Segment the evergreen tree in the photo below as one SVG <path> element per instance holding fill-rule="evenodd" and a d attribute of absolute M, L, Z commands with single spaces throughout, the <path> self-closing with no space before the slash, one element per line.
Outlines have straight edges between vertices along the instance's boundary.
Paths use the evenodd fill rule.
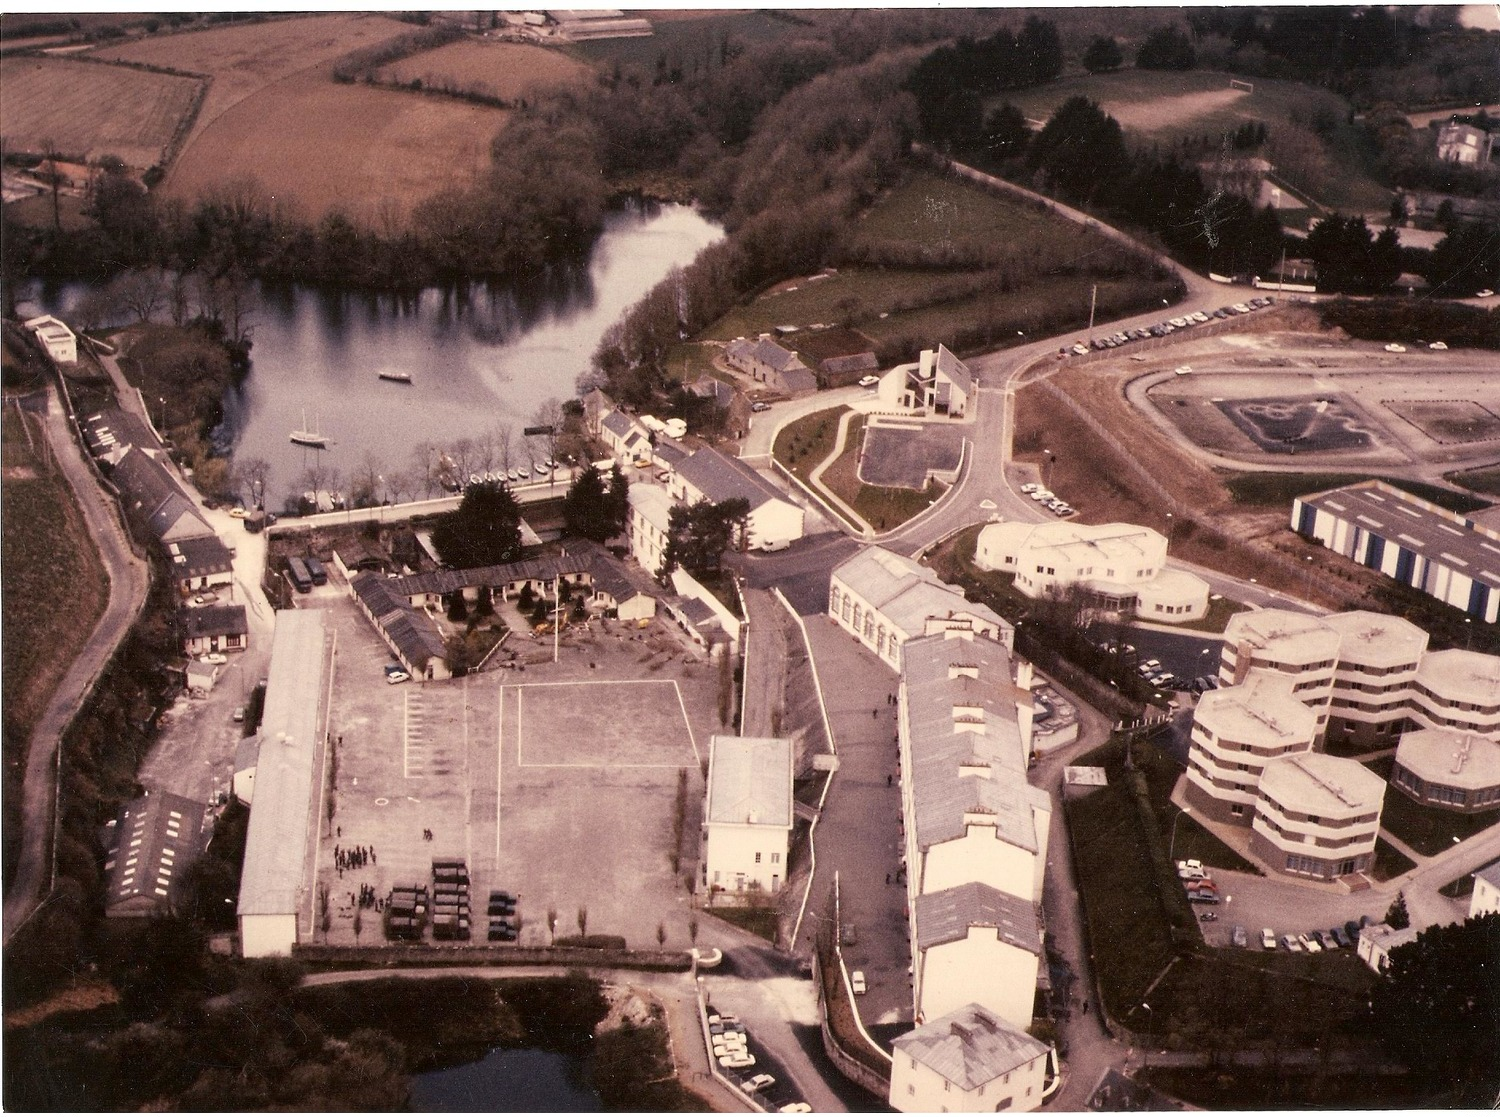
<path fill-rule="evenodd" d="M 1084 67 L 1091 73 L 1111 72 L 1120 68 L 1124 60 L 1122 51 L 1114 38 L 1105 36 L 1094 39 L 1084 53 L 1082 60 Z"/>
<path fill-rule="evenodd" d="M 519 506 L 507 485 L 501 482 L 484 482 L 467 487 L 459 507 L 439 520 L 433 531 L 433 544 L 445 565 L 457 570 L 512 562 L 519 558 L 521 550 Z"/>
<path fill-rule="evenodd" d="M 564 499 L 563 506 L 564 530 L 566 534 L 602 543 L 614 534 L 610 494 L 606 491 L 602 474 L 591 464 L 575 478 Z"/>
<path fill-rule="evenodd" d="M 1051 187 L 1071 199 L 1088 202 L 1105 191 L 1106 184 L 1117 181 L 1129 171 L 1130 161 L 1120 125 L 1094 102 L 1082 96 L 1074 96 L 1059 107 L 1038 135 L 1031 141 L 1028 159 L 1031 166 L 1040 170 Z"/>
<path fill-rule="evenodd" d="M 1403 891 L 1400 891 L 1389 907 L 1385 917 L 1385 922 L 1395 930 L 1403 930 L 1410 926 L 1410 919 Z"/>
<path fill-rule="evenodd" d="M 1195 63 L 1195 53 L 1191 41 L 1185 33 L 1175 26 L 1167 26 L 1156 31 L 1143 42 L 1137 53 L 1136 67 L 1140 69 L 1178 71 L 1191 70 Z"/>

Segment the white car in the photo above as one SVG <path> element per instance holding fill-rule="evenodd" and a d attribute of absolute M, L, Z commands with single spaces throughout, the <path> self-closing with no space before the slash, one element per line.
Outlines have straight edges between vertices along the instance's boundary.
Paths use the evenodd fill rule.
<path fill-rule="evenodd" d="M 763 401 L 757 401 L 751 405 L 752 412 L 759 413 L 771 410 L 771 404 Z"/>
<path fill-rule="evenodd" d="M 1495 293 L 1492 289 L 1487 288 L 1475 292 L 1475 298 L 1486 298 L 1493 297 Z"/>
<path fill-rule="evenodd" d="M 727 1069 L 744 1069 L 755 1065 L 755 1057 L 747 1053 L 719 1056 L 718 1061 L 721 1066 Z"/>
<path fill-rule="evenodd" d="M 870 388 L 876 386 L 879 382 L 879 377 L 872 375 L 868 375 L 858 380 L 858 385 L 863 388 Z"/>
<path fill-rule="evenodd" d="M 1244 303 L 1238 303 L 1233 305 L 1233 310 L 1239 314 L 1245 314 L 1250 313 L 1250 307 Z"/>
<path fill-rule="evenodd" d="M 1384 351 L 1391 353 L 1402 353 L 1406 352 L 1406 347 L 1395 342 L 1384 345 Z"/>
<path fill-rule="evenodd" d="M 1071 351 L 1077 355 L 1085 355 L 1090 351 L 1087 345 L 1081 343 L 1077 343 L 1071 347 Z"/>
<path fill-rule="evenodd" d="M 1448 347 L 1445 342 L 1440 341 L 1436 341 L 1428 345 L 1429 350 L 1446 351 Z"/>
<path fill-rule="evenodd" d="M 1321 944 L 1315 939 L 1304 933 L 1298 936 L 1298 940 L 1306 952 L 1310 954 L 1320 953 L 1323 950 Z"/>
<path fill-rule="evenodd" d="M 1181 376 L 1189 374 L 1193 371 L 1191 365 L 1182 365 L 1174 369 L 1175 375 Z"/>
<path fill-rule="evenodd" d="M 811 1105 L 805 1102 L 798 1101 L 786 1104 L 780 1107 L 778 1112 L 785 1113 L 809 1113 L 813 1112 Z"/>
<path fill-rule="evenodd" d="M 741 1086 L 747 1092 L 754 1092 L 774 1085 L 776 1080 L 774 1076 L 764 1073 L 760 1073 L 747 1080 Z"/>
<path fill-rule="evenodd" d="M 247 517 L 248 513 L 243 507 L 237 506 L 229 510 L 228 515 L 233 518 L 238 519 L 243 519 Z"/>
<path fill-rule="evenodd" d="M 1019 488 L 1020 492 L 1028 495 L 1037 491 L 1042 487 L 1038 483 L 1028 482 L 1022 484 Z"/>
<path fill-rule="evenodd" d="M 220 653 L 210 653 L 200 656 L 200 661 L 204 663 L 215 665 L 222 665 L 227 663 L 227 657 Z"/>
<path fill-rule="evenodd" d="M 865 975 L 862 970 L 854 970 L 851 975 L 851 984 L 854 994 L 859 995 L 865 994 L 867 990 Z"/>
<path fill-rule="evenodd" d="M 1277 943 L 1275 931 L 1271 928 L 1262 928 L 1261 937 L 1262 948 L 1266 950 L 1275 950 Z"/>
<path fill-rule="evenodd" d="M 386 673 L 387 683 L 392 685 L 401 683 L 407 681 L 410 677 L 408 673 L 401 670 Z"/>

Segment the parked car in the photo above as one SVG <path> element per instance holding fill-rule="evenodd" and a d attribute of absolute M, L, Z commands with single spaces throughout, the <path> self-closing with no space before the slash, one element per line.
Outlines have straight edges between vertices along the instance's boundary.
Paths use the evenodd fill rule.
<path fill-rule="evenodd" d="M 879 377 L 872 375 L 867 375 L 859 379 L 858 385 L 863 388 L 871 388 L 876 386 L 879 382 Z"/>
<path fill-rule="evenodd" d="M 243 704 L 235 708 L 232 714 L 232 721 L 235 723 L 243 723 L 246 716 L 246 708 Z"/>
<path fill-rule="evenodd" d="M 1231 937 L 1232 945 L 1238 948 L 1247 948 L 1248 944 L 1248 936 L 1245 928 L 1240 925 L 1236 925 L 1232 928 Z"/>
<path fill-rule="evenodd" d="M 1174 371 L 1175 375 L 1181 376 L 1190 374 L 1193 371 L 1191 365 L 1182 365 L 1175 368 Z"/>
<path fill-rule="evenodd" d="M 1201 868 L 1192 868 L 1182 867 L 1178 869 L 1179 879 L 1188 882 L 1208 879 L 1207 871 Z"/>
<path fill-rule="evenodd" d="M 199 606 L 212 604 L 218 601 L 218 594 L 211 592 L 194 595 L 193 604 Z"/>
<path fill-rule="evenodd" d="M 812 1106 L 805 1102 L 797 1101 L 781 1106 L 778 1111 L 784 1113 L 812 1113 Z"/>
<path fill-rule="evenodd" d="M 1220 902 L 1216 891 L 1209 889 L 1189 888 L 1187 895 L 1190 902 L 1195 903 L 1216 904 Z"/>
<path fill-rule="evenodd" d="M 395 672 L 386 672 L 386 680 L 389 685 L 393 685 L 405 682 L 410 678 L 409 674 L 403 670 L 396 670 Z"/>
<path fill-rule="evenodd" d="M 222 665 L 227 663 L 227 657 L 221 653 L 208 653 L 200 656 L 201 662 L 213 665 Z"/>
<path fill-rule="evenodd" d="M 721 1066 L 727 1069 L 743 1069 L 754 1066 L 756 1061 L 754 1056 L 746 1053 L 719 1056 L 718 1061 Z"/>
<path fill-rule="evenodd" d="M 1077 355 L 1086 355 L 1089 351 L 1088 347 L 1080 342 L 1071 347 L 1072 352 Z"/>
<path fill-rule="evenodd" d="M 1321 952 L 1322 946 L 1318 941 L 1304 933 L 1298 936 L 1298 940 L 1305 951 L 1311 954 Z"/>
<path fill-rule="evenodd" d="M 1330 948 L 1346 948 L 1352 945 L 1349 937 L 1345 932 L 1343 928 L 1335 927 L 1329 930 L 1325 937 L 1325 946 L 1331 939 L 1332 945 Z"/>
<path fill-rule="evenodd" d="M 865 974 L 862 970 L 855 970 L 851 975 L 851 984 L 854 994 L 858 995 L 862 995 L 866 993 L 867 989 Z"/>
<path fill-rule="evenodd" d="M 1268 950 L 1275 950 L 1277 945 L 1277 938 L 1274 929 L 1270 928 L 1263 928 L 1261 932 L 1261 944 L 1263 949 Z"/>
<path fill-rule="evenodd" d="M 746 1092 L 754 1092 L 774 1085 L 776 1080 L 772 1075 L 761 1073 L 750 1078 L 741 1085 Z"/>
<path fill-rule="evenodd" d="M 1436 341 L 1429 344 L 1428 347 L 1431 350 L 1445 351 L 1449 348 L 1443 341 Z"/>
<path fill-rule="evenodd" d="M 1351 944 L 1358 944 L 1362 922 L 1351 919 L 1344 924 L 1343 929 L 1351 941 Z"/>
<path fill-rule="evenodd" d="M 1282 936 L 1282 945 L 1288 952 L 1297 953 L 1303 952 L 1303 946 L 1297 937 L 1289 933 Z"/>
<path fill-rule="evenodd" d="M 1244 303 L 1238 303 L 1233 305 L 1233 310 L 1239 314 L 1245 314 L 1250 312 L 1250 307 Z"/>
<path fill-rule="evenodd" d="M 248 514 L 245 508 L 237 506 L 228 511 L 229 516 L 236 519 L 244 519 Z"/>
<path fill-rule="evenodd" d="M 1039 484 L 1032 482 L 1027 482 L 1019 486 L 1019 491 L 1024 494 L 1031 494 L 1041 488 Z"/>
<path fill-rule="evenodd" d="M 757 401 L 751 405 L 751 411 L 755 413 L 759 413 L 771 410 L 771 404 L 763 401 Z"/>
<path fill-rule="evenodd" d="M 1486 298 L 1493 297 L 1495 293 L 1492 289 L 1485 288 L 1475 292 L 1475 298 Z"/>

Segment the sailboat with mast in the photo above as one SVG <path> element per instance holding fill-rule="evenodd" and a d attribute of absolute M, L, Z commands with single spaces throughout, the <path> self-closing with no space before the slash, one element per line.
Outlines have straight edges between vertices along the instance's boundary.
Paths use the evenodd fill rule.
<path fill-rule="evenodd" d="M 302 413 L 302 428 L 290 432 L 290 441 L 294 444 L 321 449 L 326 447 L 329 441 L 328 437 L 319 431 L 320 421 L 316 413 L 313 426 L 309 428 L 306 422 L 305 408 Z"/>

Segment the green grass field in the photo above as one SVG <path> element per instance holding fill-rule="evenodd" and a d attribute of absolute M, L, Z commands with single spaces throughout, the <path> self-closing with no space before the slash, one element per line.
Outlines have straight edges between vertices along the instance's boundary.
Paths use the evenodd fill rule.
<path fill-rule="evenodd" d="M 30 452 L 19 415 L 7 408 L 3 420 L 4 463 L 3 496 L 4 515 L 0 519 L 0 532 L 3 536 L 3 627 L 5 634 L 3 677 L 6 722 L 19 732 L 6 738 L 24 745 L 32 725 L 102 614 L 108 599 L 108 579 L 65 479 L 43 456 Z M 31 438 L 41 439 L 40 429 L 32 423 Z"/>
<path fill-rule="evenodd" d="M 1420 854 L 1429 857 L 1443 853 L 1455 843 L 1455 839 L 1464 840 L 1500 821 L 1500 810 L 1490 810 L 1467 815 L 1420 804 L 1392 785 L 1387 787 L 1381 817 L 1381 827 Z"/>
<path fill-rule="evenodd" d="M 1093 99 L 1119 120 L 1130 140 L 1167 145 L 1185 137 L 1218 136 L 1249 121 L 1264 121 L 1274 138 L 1278 127 L 1308 127 L 1318 118 L 1328 122 L 1321 139 L 1329 165 L 1321 194 L 1315 200 L 1337 209 L 1352 211 L 1384 211 L 1389 205 L 1391 193 L 1375 181 L 1371 173 L 1372 156 L 1358 130 L 1348 122 L 1349 104 L 1335 94 L 1298 83 L 1255 78 L 1254 92 L 1236 96 L 1229 89 L 1230 74 L 1214 71 L 1167 72 L 1126 69 L 1114 73 L 1076 76 L 1052 84 L 994 98 L 995 105 L 1008 98 L 1030 119 L 1043 121 L 1068 98 L 1080 95 Z"/>
<path fill-rule="evenodd" d="M 810 483 L 811 472 L 828 457 L 834 446 L 841 417 L 849 408 L 838 407 L 808 415 L 789 424 L 778 433 L 773 449 L 773 457 L 805 483 Z"/>
<path fill-rule="evenodd" d="M 1500 498 L 1500 467 L 1490 467 L 1488 468 L 1445 474 L 1445 479 L 1478 493 Z"/>
<path fill-rule="evenodd" d="M 1222 480 L 1237 504 L 1262 506 L 1289 505 L 1298 497 L 1371 479 L 1373 475 L 1365 473 L 1268 473 L 1233 473 Z M 1487 507 L 1490 502 L 1427 483 L 1401 478 L 1377 478 L 1420 498 L 1459 513 L 1463 513 Z"/>

